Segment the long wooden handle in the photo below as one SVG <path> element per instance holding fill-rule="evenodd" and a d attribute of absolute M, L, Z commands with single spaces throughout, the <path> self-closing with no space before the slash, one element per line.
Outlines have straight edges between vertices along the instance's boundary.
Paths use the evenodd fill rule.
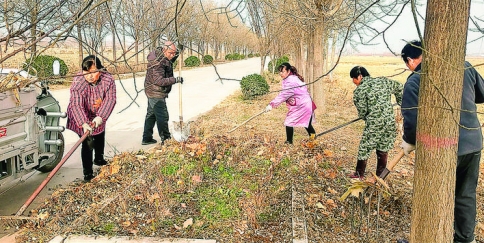
<path fill-rule="evenodd" d="M 180 83 L 179 86 L 179 115 L 180 123 L 182 126 L 183 120 L 182 103 L 182 83 Z M 179 73 L 178 75 L 181 79 L 181 73 L 183 57 L 183 50 L 181 50 L 180 53 L 179 65 Z"/>
<path fill-rule="evenodd" d="M 393 169 L 396 165 L 401 159 L 404 155 L 404 151 L 402 150 L 396 155 L 398 156 L 394 157 L 389 163 L 388 162 L 386 168 L 383 170 L 379 176 L 382 179 L 380 180 L 384 180 Z M 376 178 L 377 182 L 379 179 L 380 178 Z M 381 184 L 385 185 L 384 183 Z"/>
<path fill-rule="evenodd" d="M 265 111 L 264 109 L 263 111 L 262 111 L 255 115 L 251 117 L 245 121 L 241 124 L 237 126 L 229 131 L 227 132 L 229 133 L 233 132 L 235 130 L 251 120 L 260 115 L 266 112 Z"/>
<path fill-rule="evenodd" d="M 395 157 L 388 163 L 386 168 L 391 171 L 393 171 L 393 169 L 396 165 L 401 159 L 404 155 L 404 153 L 403 149 L 395 156 L 397 157 Z"/>

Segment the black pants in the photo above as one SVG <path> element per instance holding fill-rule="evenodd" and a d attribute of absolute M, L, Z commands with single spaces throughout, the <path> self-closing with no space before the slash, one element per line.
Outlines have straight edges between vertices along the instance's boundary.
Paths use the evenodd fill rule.
<path fill-rule="evenodd" d="M 93 174 L 93 151 L 94 153 L 94 159 L 97 160 L 103 160 L 104 158 L 105 136 L 105 132 L 101 132 L 103 133 L 86 138 L 82 143 L 81 150 L 81 157 L 83 168 L 83 174 L 86 175 Z M 91 147 L 87 144 L 90 143 L 89 139 L 92 139 L 92 147 Z"/>
<path fill-rule="evenodd" d="M 454 243 L 465 242 L 471 242 L 474 238 L 474 231 L 476 223 L 476 191 L 479 173 L 479 164 L 481 156 L 481 151 L 476 152 L 464 155 L 458 157 L 456 172 L 455 204 L 454 213 Z"/>
<path fill-rule="evenodd" d="M 294 127 L 286 126 L 286 141 L 287 141 L 292 144 L 293 142 Z M 312 125 L 312 117 L 311 117 L 309 122 L 309 126 L 306 128 L 305 128 L 308 133 L 308 135 L 315 134 L 315 130 Z"/>
<path fill-rule="evenodd" d="M 148 98 L 148 102 L 147 113 L 145 119 L 143 135 L 143 141 L 150 141 L 153 137 L 153 130 L 155 123 L 157 126 L 158 132 L 161 139 L 163 141 L 171 138 L 171 134 L 170 134 L 168 125 L 169 117 L 165 99 L 152 98 Z"/>

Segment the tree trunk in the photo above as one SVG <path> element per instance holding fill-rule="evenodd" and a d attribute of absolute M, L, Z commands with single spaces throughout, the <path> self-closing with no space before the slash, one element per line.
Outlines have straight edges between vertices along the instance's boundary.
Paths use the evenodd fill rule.
<path fill-rule="evenodd" d="M 325 32 L 321 26 L 323 26 L 322 22 L 317 24 L 315 31 L 314 42 L 314 67 L 315 65 L 313 80 L 315 81 L 323 75 L 323 69 L 325 61 L 325 57 L 326 37 L 327 39 Z M 324 86 L 323 77 L 313 84 L 312 96 L 315 103 L 319 109 L 317 111 L 320 115 L 324 109 Z"/>
<path fill-rule="evenodd" d="M 329 66 L 331 67 L 335 64 L 336 51 L 336 47 L 338 36 L 338 32 L 334 31 L 333 31 L 331 49 L 331 53 L 329 57 L 328 57 L 327 66 L 326 70 L 329 70 Z M 332 71 L 329 75 L 329 79 L 332 80 L 333 78 L 333 73 Z M 329 64 L 328 66 L 328 62 Z"/>
<path fill-rule="evenodd" d="M 410 242 L 453 242 L 453 230 L 456 159 L 459 127 L 456 122 L 460 119 L 461 95 L 462 91 L 466 40 L 470 4 L 470 0 L 429 0 L 427 4 L 423 61 L 422 66 L 422 74 L 420 83 L 418 116 L 416 162 L 414 181 L 414 191 L 412 203 L 411 232 Z"/>
<path fill-rule="evenodd" d="M 113 61 L 116 61 L 116 31 L 114 27 L 112 27 L 112 43 L 113 57 Z"/>
<path fill-rule="evenodd" d="M 264 71 L 265 64 L 267 56 L 266 55 L 262 55 L 261 57 L 260 68 L 260 75 L 263 75 Z"/>
<path fill-rule="evenodd" d="M 37 56 L 37 45 L 35 42 L 37 38 L 37 24 L 38 18 L 37 20 L 38 14 L 38 6 L 37 8 L 38 3 L 34 2 L 34 6 L 32 7 L 30 19 L 32 26 L 30 29 L 30 43 L 33 43 L 31 47 L 30 46 L 31 52 L 31 58 L 33 58 Z"/>
<path fill-rule="evenodd" d="M 136 65 L 139 65 L 139 41 L 137 37 L 135 40 L 134 46 L 135 52 Z M 123 48 L 123 53 L 127 52 L 126 51 L 126 46 L 124 45 L 125 48 Z"/>
<path fill-rule="evenodd" d="M 302 58 L 303 50 L 303 45 L 302 41 L 296 43 L 295 46 L 296 51 L 295 52 L 295 66 L 298 67 L 298 72 L 304 77 L 306 77 L 306 74 L 305 69 L 303 63 L 303 56 Z"/>
<path fill-rule="evenodd" d="M 77 28 L 78 44 L 78 66 L 81 67 L 82 65 L 83 56 L 82 35 L 80 27 L 80 24 L 77 24 Z"/>
<path fill-rule="evenodd" d="M 307 72 L 306 79 L 307 77 L 306 83 L 310 83 L 315 80 L 314 79 L 314 71 L 313 73 L 314 67 L 314 40 L 314 30 L 311 26 L 309 29 L 310 29 L 307 36 L 307 55 L 306 72 Z M 310 90 L 312 90 L 312 85 L 313 84 L 309 85 Z"/>

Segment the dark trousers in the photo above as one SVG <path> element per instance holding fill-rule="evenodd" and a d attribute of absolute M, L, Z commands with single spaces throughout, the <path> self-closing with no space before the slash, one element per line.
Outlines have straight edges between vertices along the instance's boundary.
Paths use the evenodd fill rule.
<path fill-rule="evenodd" d="M 479 173 L 479 164 L 481 156 L 481 151 L 476 152 L 464 155 L 458 157 L 456 172 L 455 204 L 454 213 L 454 243 L 463 242 L 470 242 L 474 240 L 474 231 L 476 223 L 476 191 Z"/>
<path fill-rule="evenodd" d="M 165 99 L 152 98 L 148 98 L 148 102 L 147 113 L 145 119 L 143 135 L 143 141 L 150 141 L 153 137 L 153 130 L 155 123 L 157 126 L 158 132 L 161 139 L 163 141 L 170 138 L 171 136 L 168 125 L 169 117 Z"/>
<path fill-rule="evenodd" d="M 87 138 L 82 142 L 81 151 L 81 157 L 83 168 L 83 174 L 88 175 L 93 174 L 93 151 L 94 153 L 94 160 L 103 160 L 104 158 L 105 136 L 105 132 L 99 133 L 101 134 L 91 136 Z"/>
<path fill-rule="evenodd" d="M 286 126 L 286 141 L 287 141 L 292 144 L 293 142 L 294 127 Z M 315 134 L 315 130 L 312 125 L 311 123 L 312 121 L 312 117 L 311 117 L 309 122 L 309 126 L 306 128 L 305 128 L 308 133 L 308 135 Z"/>

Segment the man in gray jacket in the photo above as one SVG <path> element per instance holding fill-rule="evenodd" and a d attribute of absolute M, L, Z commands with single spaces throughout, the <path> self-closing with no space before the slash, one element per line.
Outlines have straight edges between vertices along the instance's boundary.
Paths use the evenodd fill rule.
<path fill-rule="evenodd" d="M 153 144 L 157 142 L 153 137 L 153 129 L 156 122 L 159 135 L 161 139 L 161 144 L 163 144 L 165 140 L 170 139 L 171 135 L 168 126 L 169 116 L 166 104 L 166 99 L 174 83 L 183 83 L 183 77 L 173 77 L 173 64 L 177 58 L 177 49 L 174 43 L 170 41 L 166 41 L 163 47 L 158 47 L 147 56 L 148 63 L 144 86 L 145 86 L 145 93 L 148 99 L 147 113 L 145 119 L 142 141 L 142 145 Z"/>
<path fill-rule="evenodd" d="M 479 165 L 483 141 L 480 123 L 477 116 L 477 108 L 475 104 L 484 103 L 484 80 L 469 62 L 465 62 L 465 67 L 462 96 L 458 148 L 457 160 L 454 217 L 454 243 L 471 242 L 475 242 L 474 235 L 476 212 L 476 190 L 478 181 L 479 169 Z M 420 73 L 422 58 L 421 42 L 417 41 L 413 41 L 405 46 L 402 50 L 402 57 L 407 67 L 414 72 L 408 77 L 404 87 L 401 109 L 404 120 L 403 125 L 403 141 L 401 146 L 407 155 L 415 149 L 416 140 L 417 110 L 419 97 Z"/>

